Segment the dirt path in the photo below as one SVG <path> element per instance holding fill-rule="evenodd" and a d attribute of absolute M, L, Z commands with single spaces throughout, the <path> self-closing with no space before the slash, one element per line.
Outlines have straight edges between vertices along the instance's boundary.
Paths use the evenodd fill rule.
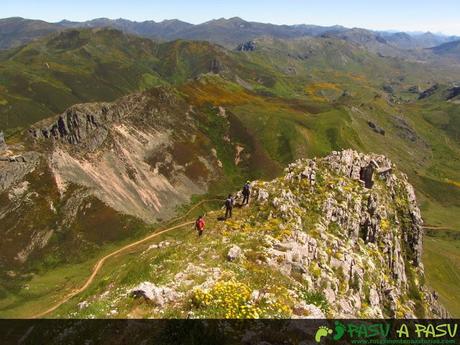
<path fill-rule="evenodd" d="M 423 229 L 436 230 L 453 230 L 452 228 L 441 226 L 423 226 Z"/>
<path fill-rule="evenodd" d="M 42 312 L 33 315 L 28 318 L 41 318 L 55 310 L 61 306 L 75 296 L 86 290 L 91 284 L 94 280 L 97 274 L 101 269 L 106 260 L 128 249 L 148 241 L 163 234 L 179 228 L 194 224 L 194 221 L 189 221 L 165 229 L 154 233 L 140 240 L 131 243 L 110 253 L 98 260 L 94 267 L 92 272 L 85 282 L 80 288 L 73 290 L 67 295 L 58 302 L 48 309 Z M 170 224 L 187 217 L 190 213 L 198 207 L 207 202 L 222 201 L 222 199 L 207 199 L 201 201 L 196 204 L 191 208 L 185 214 L 170 221 L 166 224 Z"/>

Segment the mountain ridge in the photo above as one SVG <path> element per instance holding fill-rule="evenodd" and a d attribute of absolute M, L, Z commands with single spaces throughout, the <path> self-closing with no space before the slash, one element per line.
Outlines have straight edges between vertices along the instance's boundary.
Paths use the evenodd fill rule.
<path fill-rule="evenodd" d="M 187 39 L 202 40 L 210 40 L 216 43 L 225 45 L 229 48 L 233 48 L 245 41 L 264 35 L 272 35 L 276 38 L 290 38 L 306 36 L 319 36 L 327 33 L 338 34 L 356 30 L 356 28 L 346 28 L 340 25 L 326 26 L 313 25 L 309 24 L 283 25 L 245 21 L 239 17 L 214 19 L 200 24 L 192 24 L 175 19 L 165 20 L 158 22 L 151 20 L 138 22 L 120 18 L 116 19 L 98 18 L 82 22 L 76 22 L 65 20 L 54 23 L 47 23 L 43 21 L 36 21 L 19 18 L 12 18 L 0 19 L 0 49 L 10 48 L 18 44 L 22 44 L 34 38 L 43 36 L 43 32 L 36 31 L 32 36 L 28 36 L 27 28 L 21 29 L 19 24 L 22 22 L 24 26 L 35 24 L 47 29 L 46 33 L 57 31 L 67 28 L 88 27 L 103 27 L 107 26 L 119 29 L 130 33 L 161 40 Z M 386 39 L 394 44 L 396 48 L 403 49 L 427 48 L 458 39 L 458 37 L 453 36 L 435 35 L 431 33 L 415 34 L 410 34 L 398 32 L 394 33 L 390 32 L 359 29 L 369 34 L 373 33 L 382 39 Z M 17 39 L 4 38 L 8 22 L 16 22 L 16 29 Z M 238 37 L 231 37 L 235 33 L 220 31 L 224 28 L 238 30 Z M 401 34 L 406 38 L 401 40 Z M 11 30 L 10 35 L 15 32 Z"/>

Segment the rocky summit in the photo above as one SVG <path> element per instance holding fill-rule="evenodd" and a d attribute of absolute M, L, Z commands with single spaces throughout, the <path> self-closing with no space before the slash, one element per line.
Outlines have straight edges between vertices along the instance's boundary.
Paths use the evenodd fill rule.
<path fill-rule="evenodd" d="M 99 284 L 94 284 L 84 296 L 67 303 L 55 316 L 80 317 L 124 317 L 259 318 L 285 317 L 300 318 L 379 318 L 448 317 L 447 311 L 437 302 L 437 295 L 425 285 L 422 257 L 422 221 L 413 188 L 405 175 L 385 156 L 344 150 L 319 159 L 301 159 L 289 165 L 282 176 L 271 181 L 255 181 L 251 183 L 252 191 L 250 206 L 240 206 L 242 196 L 237 192 L 233 218 L 224 221 L 221 210 L 211 211 L 205 215 L 207 226 L 203 236 L 199 237 L 192 231 L 182 230 L 157 244 L 146 246 L 133 262 L 124 261 L 123 267 L 114 267 Z"/>
<path fill-rule="evenodd" d="M 382 155 L 364 155 L 351 150 L 334 152 L 328 157 L 318 160 L 300 160 L 288 166 L 285 177 L 268 183 L 257 184 L 259 209 L 270 205 L 270 217 L 282 219 L 280 226 L 289 231 L 285 238 L 273 241 L 268 251 L 268 263 L 277 267 L 288 274 L 296 271 L 301 273 L 301 284 L 324 295 L 333 317 L 396 317 L 445 316 L 445 311 L 435 301 L 435 296 L 427 291 L 423 284 L 422 245 L 422 221 L 412 186 L 408 183 L 406 175 L 395 170 L 394 165 Z"/>

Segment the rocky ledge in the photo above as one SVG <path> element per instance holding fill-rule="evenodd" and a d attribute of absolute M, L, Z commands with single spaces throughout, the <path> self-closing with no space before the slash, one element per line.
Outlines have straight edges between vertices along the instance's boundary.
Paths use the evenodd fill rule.
<path fill-rule="evenodd" d="M 110 135 L 110 129 L 115 124 L 119 124 L 122 120 L 142 117 L 143 125 L 150 124 L 157 124 L 165 120 L 161 117 L 165 115 L 164 110 L 175 105 L 178 101 L 174 93 L 168 87 L 158 87 L 145 92 L 129 95 L 121 98 L 117 101 L 112 103 L 92 103 L 78 104 L 71 107 L 61 114 L 49 119 L 41 121 L 30 128 L 29 133 L 35 141 L 49 140 L 62 143 L 84 147 L 92 151 L 99 147 Z"/>

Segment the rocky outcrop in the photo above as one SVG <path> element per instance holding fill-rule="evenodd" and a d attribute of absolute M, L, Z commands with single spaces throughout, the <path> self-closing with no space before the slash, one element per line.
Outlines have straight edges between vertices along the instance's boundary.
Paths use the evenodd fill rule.
<path fill-rule="evenodd" d="M 372 188 L 373 183 L 372 176 L 367 171 L 375 171 L 379 180 L 383 182 L 388 190 L 390 199 L 385 200 L 379 192 L 371 190 L 361 211 L 359 229 L 355 225 L 350 229 L 350 234 L 360 234 L 365 241 L 377 243 L 381 240 L 385 243 L 393 243 L 392 234 L 382 229 L 382 225 L 387 225 L 383 220 L 388 218 L 389 206 L 387 202 L 397 202 L 397 198 L 404 198 L 404 205 L 400 205 L 402 209 L 395 209 L 395 225 L 400 225 L 399 217 L 408 217 L 402 232 L 404 242 L 408 244 L 407 259 L 414 262 L 416 266 L 421 264 L 423 230 L 420 212 L 417 204 L 414 190 L 407 180 L 407 176 L 401 173 L 399 177 L 393 173 L 393 165 L 386 157 L 379 155 L 365 155 L 349 150 L 335 152 L 326 159 L 328 163 L 335 171 L 343 172 L 343 168 L 339 168 L 339 164 L 344 164 L 350 172 L 351 179 L 357 179 L 357 175 L 353 173 L 360 169 L 359 181 L 364 182 L 366 188 Z M 395 264 L 392 260 L 390 266 L 396 269 L 395 276 L 402 276 L 403 269 L 395 268 Z M 399 258 L 400 250 L 395 248 L 391 258 Z M 335 213 L 333 208 L 328 208 L 326 215 Z M 360 206 L 355 204 L 350 208 L 357 211 Z M 340 225 L 349 227 L 341 220 L 337 219 Z M 390 236 L 385 238 L 379 236 Z"/>
<path fill-rule="evenodd" d="M 375 132 L 382 135 L 385 135 L 385 130 L 373 122 L 371 121 L 367 121 L 368 126 Z"/>
<path fill-rule="evenodd" d="M 157 306 L 162 306 L 166 303 L 177 300 L 181 294 L 168 287 L 157 286 L 150 282 L 143 282 L 129 291 L 130 294 L 135 297 L 141 297 L 145 298 L 153 303 Z"/>
<path fill-rule="evenodd" d="M 255 184 L 256 200 L 262 210 L 269 206 L 271 218 L 282 218 L 284 231 L 289 230 L 290 235 L 283 239 L 266 238 L 267 264 L 278 269 L 288 276 L 299 274 L 310 289 L 322 292 L 338 317 L 414 317 L 424 309 L 424 316 L 444 317 L 448 314 L 423 284 L 422 243 L 423 234 L 421 217 L 414 190 L 403 173 L 397 171 L 389 159 L 381 155 L 368 155 L 349 150 L 333 153 L 323 159 L 301 160 L 289 165 L 283 178 L 267 183 Z M 317 209 L 321 210 L 315 218 L 310 215 Z"/>
<path fill-rule="evenodd" d="M 374 171 L 385 178 L 391 174 L 392 166 L 391 161 L 384 156 L 380 155 L 368 155 L 360 154 L 355 151 L 349 150 L 338 152 L 335 151 L 324 159 L 325 163 L 335 172 L 357 181 L 361 181 L 367 188 L 371 188 L 373 184 L 373 175 Z"/>
<path fill-rule="evenodd" d="M 218 59 L 212 59 L 210 64 L 210 68 L 209 70 L 211 73 L 218 74 L 222 72 L 224 68 L 224 67 L 220 60 Z"/>
<path fill-rule="evenodd" d="M 256 50 L 256 43 L 253 41 L 247 41 L 237 46 L 236 50 L 238 51 L 245 52 L 250 52 Z"/>
<path fill-rule="evenodd" d="M 300 301 L 294 305 L 292 318 L 295 319 L 305 318 L 310 319 L 324 319 L 325 317 L 324 313 L 321 309 L 316 306 L 312 304 L 308 304 L 304 301 Z"/>
<path fill-rule="evenodd" d="M 451 100 L 459 96 L 460 94 L 460 86 L 454 86 L 446 91 L 446 97 L 445 95 L 446 100 Z"/>
<path fill-rule="evenodd" d="M 86 149 L 92 151 L 101 146 L 109 136 L 111 128 L 126 119 L 138 122 L 140 116 L 146 116 L 142 120 L 145 124 L 154 125 L 156 120 L 165 114 L 165 109 L 177 107 L 180 102 L 169 88 L 161 88 L 152 89 L 147 92 L 135 94 L 124 97 L 113 103 L 95 103 L 79 104 L 71 107 L 63 113 L 51 119 L 45 120 L 38 123 L 29 130 L 30 135 L 37 141 L 50 140 L 81 147 L 79 149 Z"/>
<path fill-rule="evenodd" d="M 64 113 L 58 116 L 55 122 L 46 127 L 40 128 L 31 128 L 30 133 L 36 139 L 51 139 L 75 145 L 85 143 L 89 148 L 93 150 L 101 144 L 107 136 L 109 125 L 120 118 L 120 114 L 115 112 L 110 111 L 107 105 L 100 106 L 90 105 L 83 106 L 76 106 L 69 109 Z"/>
<path fill-rule="evenodd" d="M 227 254 L 227 259 L 230 261 L 234 261 L 240 258 L 242 254 L 242 252 L 241 248 L 235 245 L 231 247 Z"/>
<path fill-rule="evenodd" d="M 0 152 L 1 152 L 7 149 L 6 143 L 4 137 L 4 133 L 0 131 Z"/>
<path fill-rule="evenodd" d="M 439 88 L 439 86 L 438 84 L 434 84 L 434 85 L 420 93 L 418 99 L 424 99 L 429 97 L 435 93 Z"/>
<path fill-rule="evenodd" d="M 138 311 L 143 310 L 142 317 L 227 318 L 406 318 L 422 317 L 426 318 L 447 317 L 447 313 L 437 300 L 437 295 L 424 284 L 424 269 L 422 263 L 422 222 L 414 191 L 407 178 L 385 156 L 344 150 L 320 159 L 305 159 L 296 161 L 287 167 L 284 175 L 271 181 L 253 181 L 251 185 L 252 197 L 249 205 L 235 211 L 232 218 L 219 222 L 223 210 L 208 211 L 206 217 L 209 221 L 207 231 L 199 240 L 176 241 L 171 238 L 145 250 L 139 257 L 139 273 L 143 278 L 148 271 L 156 283 L 144 282 L 135 287 L 110 285 L 115 308 L 129 317 L 140 317 Z M 126 309 L 133 296 L 146 298 L 147 308 Z M 115 271 L 112 276 L 116 282 L 124 275 Z M 138 267 L 131 266 L 130 276 L 134 277 Z M 236 193 L 237 206 L 242 201 L 241 193 Z"/>
<path fill-rule="evenodd" d="M 204 192 L 208 183 L 219 169 L 218 157 L 202 149 L 201 143 L 210 141 L 199 132 L 187 103 L 167 87 L 158 87 L 145 92 L 124 97 L 113 103 L 96 103 L 76 105 L 51 120 L 40 122 L 31 129 L 30 133 L 36 145 L 45 144 L 52 147 L 49 157 L 49 163 L 61 193 L 65 192 L 70 183 L 86 187 L 97 197 L 118 212 L 138 217 L 148 222 L 173 215 L 175 206 L 188 200 L 190 195 Z M 194 142 L 199 134 L 199 141 Z"/>
<path fill-rule="evenodd" d="M 39 161 L 40 157 L 39 153 L 33 152 L 28 152 L 21 155 L 12 155 L 8 156 L 0 157 L 0 192 L 4 191 L 17 182 L 22 180 L 25 176 L 33 170 Z"/>
<path fill-rule="evenodd" d="M 411 93 L 418 94 L 422 91 L 419 85 L 414 85 L 410 87 L 406 90 Z"/>
<path fill-rule="evenodd" d="M 391 117 L 393 125 L 396 130 L 396 134 L 403 139 L 410 142 L 415 143 L 419 143 L 426 147 L 429 146 L 427 142 L 417 134 L 417 133 L 404 117 L 400 116 L 393 116 Z"/>

